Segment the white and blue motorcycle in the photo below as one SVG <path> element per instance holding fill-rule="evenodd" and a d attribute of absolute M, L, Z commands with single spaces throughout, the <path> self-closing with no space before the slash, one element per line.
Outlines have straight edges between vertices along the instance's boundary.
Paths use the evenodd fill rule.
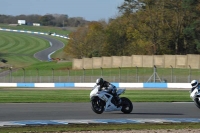
<path fill-rule="evenodd" d="M 127 98 L 125 97 L 121 97 L 120 100 L 121 101 L 119 105 L 115 99 L 112 94 L 110 94 L 107 92 L 103 90 L 99 91 L 99 88 L 96 84 L 92 90 L 90 94 L 90 98 L 92 106 L 91 107 L 94 112 L 98 114 L 100 114 L 104 112 L 117 111 L 121 111 L 126 114 L 127 114 L 131 113 L 133 109 L 133 105 L 131 101 Z M 125 92 L 125 89 L 117 89 L 117 94 L 118 96 Z"/>
<path fill-rule="evenodd" d="M 190 97 L 194 102 L 196 106 L 200 109 L 200 89 L 199 91 L 200 88 L 198 87 L 194 88 L 193 87 L 190 91 Z"/>

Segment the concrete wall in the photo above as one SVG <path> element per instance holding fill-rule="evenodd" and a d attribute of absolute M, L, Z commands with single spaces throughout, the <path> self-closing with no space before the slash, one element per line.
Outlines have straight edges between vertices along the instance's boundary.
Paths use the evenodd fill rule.
<path fill-rule="evenodd" d="M 83 61 L 82 60 L 84 59 L 73 59 L 73 61 L 72 65 L 73 69 L 82 69 L 83 67 Z"/>
<path fill-rule="evenodd" d="M 176 66 L 176 56 L 174 55 L 164 55 L 164 68 L 168 68 L 172 67 L 175 68 Z"/>
<path fill-rule="evenodd" d="M 188 64 L 187 64 L 189 68 L 189 64 L 191 68 L 200 68 L 200 56 L 199 55 L 195 55 L 189 54 L 188 57 Z"/>
<path fill-rule="evenodd" d="M 101 68 L 102 66 L 102 58 L 100 57 L 94 57 L 90 60 L 93 60 L 92 64 L 93 62 L 93 68 L 97 69 L 95 68 Z"/>
<path fill-rule="evenodd" d="M 112 56 L 112 68 L 116 68 L 121 67 L 122 63 L 122 57 L 120 56 Z"/>
<path fill-rule="evenodd" d="M 83 67 L 84 69 L 88 69 L 93 68 L 93 60 L 90 58 L 83 58 Z"/>
<path fill-rule="evenodd" d="M 112 57 L 102 57 L 102 66 L 100 67 L 105 68 L 112 68 Z M 120 57 L 119 56 L 119 58 L 120 58 Z"/>
<path fill-rule="evenodd" d="M 141 55 L 132 55 L 132 67 L 137 67 L 135 66 L 139 67 L 143 67 L 143 56 Z"/>
<path fill-rule="evenodd" d="M 143 55 L 143 67 L 150 67 L 154 66 L 153 61 L 153 56 L 149 55 Z"/>
<path fill-rule="evenodd" d="M 102 68 L 109 68 L 128 67 L 152 67 L 155 65 L 156 67 L 167 68 L 173 67 L 174 68 L 187 68 L 191 67 L 193 69 L 200 69 L 200 55 L 197 55 L 189 54 L 187 55 L 138 55 L 126 56 L 122 56 L 102 57 L 85 58 L 81 59 L 73 59 L 73 69 L 83 69 Z"/>
<path fill-rule="evenodd" d="M 176 55 L 176 68 L 187 68 L 187 63 L 188 65 L 187 60 L 187 56 L 183 55 Z"/>
<path fill-rule="evenodd" d="M 121 62 L 121 67 L 132 67 L 132 57 L 130 56 L 122 56 L 121 58 L 122 62 L 121 60 L 122 64 Z"/>
<path fill-rule="evenodd" d="M 156 67 L 160 67 L 163 68 L 164 66 L 164 56 L 160 55 L 156 55 L 152 57 L 154 57 L 154 64 Z"/>

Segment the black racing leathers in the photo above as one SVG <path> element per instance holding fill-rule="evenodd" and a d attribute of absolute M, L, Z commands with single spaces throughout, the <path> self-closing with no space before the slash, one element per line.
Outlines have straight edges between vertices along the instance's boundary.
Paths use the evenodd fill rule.
<path fill-rule="evenodd" d="M 104 89 L 108 89 L 108 88 L 110 84 L 110 83 L 106 81 L 102 81 L 104 82 L 100 85 L 100 89 L 101 91 L 104 87 Z"/>

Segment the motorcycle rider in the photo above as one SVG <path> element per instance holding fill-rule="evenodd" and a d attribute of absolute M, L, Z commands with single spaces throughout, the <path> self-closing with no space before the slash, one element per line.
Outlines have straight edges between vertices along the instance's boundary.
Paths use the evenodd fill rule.
<path fill-rule="evenodd" d="M 117 92 L 117 90 L 116 86 L 115 86 L 109 82 L 104 80 L 102 79 L 104 78 L 98 78 L 96 81 L 96 83 L 99 87 L 99 91 L 104 90 L 111 94 L 112 94 L 115 99 L 117 103 L 118 106 L 121 102 L 120 98 L 118 96 L 116 90 Z"/>
<path fill-rule="evenodd" d="M 200 90 L 200 83 L 196 80 L 192 80 L 191 83 L 192 89 L 191 87 L 191 92 L 196 88 L 198 87 L 198 90 Z"/>

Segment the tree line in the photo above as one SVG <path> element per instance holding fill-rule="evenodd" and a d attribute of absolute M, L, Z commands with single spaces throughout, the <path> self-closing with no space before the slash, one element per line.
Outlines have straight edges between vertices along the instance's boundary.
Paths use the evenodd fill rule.
<path fill-rule="evenodd" d="M 68 17 L 68 15 L 62 14 L 53 14 L 39 15 L 35 14 L 29 15 L 16 15 L 18 16 L 6 15 L 0 14 L 0 23 L 13 24 L 17 24 L 18 20 L 26 20 L 26 22 L 31 23 L 39 23 L 44 26 L 48 26 L 65 27 L 77 27 L 82 26 L 88 23 L 88 21 L 81 17 Z"/>
<path fill-rule="evenodd" d="M 154 55 L 173 54 L 171 55 L 180 54 L 184 55 L 187 54 L 200 54 L 200 4 L 199 0 L 125 0 L 118 8 L 119 12 L 119 16 L 113 19 L 111 19 L 106 23 L 105 21 L 91 22 L 86 25 L 79 27 L 77 31 L 70 33 L 70 39 L 64 50 L 70 56 L 76 58 L 90 57 L 111 56 L 120 56 L 141 55 Z"/>

